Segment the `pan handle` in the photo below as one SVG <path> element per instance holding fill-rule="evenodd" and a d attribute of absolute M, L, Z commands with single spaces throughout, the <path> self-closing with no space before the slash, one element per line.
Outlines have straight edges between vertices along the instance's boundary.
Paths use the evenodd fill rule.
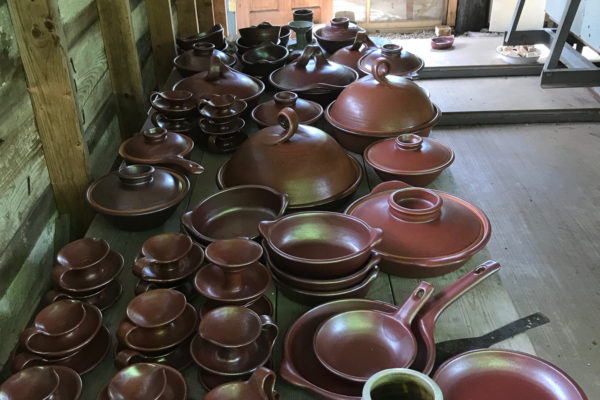
<path fill-rule="evenodd" d="M 427 302 L 433 293 L 434 287 L 430 283 L 423 281 L 415 288 L 411 294 L 393 315 L 394 318 L 408 328 L 412 321 L 419 311 Z"/>

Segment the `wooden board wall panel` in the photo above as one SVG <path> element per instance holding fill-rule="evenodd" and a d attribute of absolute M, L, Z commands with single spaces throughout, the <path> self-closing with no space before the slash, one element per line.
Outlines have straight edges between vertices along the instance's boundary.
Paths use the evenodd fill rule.
<path fill-rule="evenodd" d="M 206 31 L 212 27 L 215 23 L 215 19 L 213 11 L 213 4 L 212 0 L 196 0 L 196 7 L 198 19 L 198 28 L 200 32 Z"/>
<path fill-rule="evenodd" d="M 57 0 L 64 28 L 64 30 L 68 48 L 72 47 L 98 19 L 97 8 L 93 0 Z"/>
<path fill-rule="evenodd" d="M 196 7 L 196 0 L 175 0 L 175 4 L 177 15 L 177 35 L 182 37 L 193 35 L 199 32 L 198 27 L 198 21 Z"/>
<path fill-rule="evenodd" d="M 43 0 L 28 2 L 8 0 L 9 9 L 26 75 L 38 130 L 44 149 L 45 157 L 59 212 L 72 214 L 75 231 L 83 230 L 92 216 L 81 195 L 89 183 L 85 150 L 72 84 L 72 80 L 65 50 L 65 39 L 55 0 Z"/>
<path fill-rule="evenodd" d="M 85 136 L 89 154 L 92 155 L 96 153 L 96 147 L 103 137 L 108 126 L 116 115 L 116 102 L 113 96 L 110 96 L 106 98 L 104 103 L 99 107 L 95 117 L 88 126 Z M 106 154 L 106 156 L 110 156 L 113 154 Z M 120 140 L 118 140 L 119 144 Z"/>
<path fill-rule="evenodd" d="M 226 37 L 228 35 L 227 12 L 227 0 L 213 0 L 212 5 L 213 8 L 214 24 L 221 24 L 224 28 L 224 32 Z"/>
<path fill-rule="evenodd" d="M 99 139 L 94 152 L 90 154 L 90 173 L 93 179 L 97 179 L 110 171 L 113 165 L 115 159 L 118 154 L 118 149 L 121 142 L 118 118 L 113 113 L 113 117 L 109 122 Z"/>
<path fill-rule="evenodd" d="M 174 25 L 177 21 L 174 21 L 175 11 L 171 5 L 171 0 L 146 0 L 146 7 L 148 19 L 148 23 L 152 44 L 156 82 L 159 87 L 166 81 L 173 67 L 171 60 L 176 56 L 176 49 L 174 37 Z"/>
<path fill-rule="evenodd" d="M 90 139 L 88 134 L 91 124 L 95 121 L 103 106 L 112 96 L 112 87 L 108 70 L 107 68 L 96 85 L 92 90 L 90 94 L 83 102 L 83 104 L 79 103 L 81 118 L 82 116 L 82 128 L 84 131 L 84 136 L 88 142 Z M 88 148 L 89 153 L 93 151 L 91 148 Z"/>
<path fill-rule="evenodd" d="M 96 0 L 99 13 L 103 39 L 112 82 L 113 92 L 116 97 L 118 115 L 122 138 L 127 138 L 142 126 L 145 118 L 144 109 L 144 100 L 139 60 L 134 35 L 130 5 L 119 0 Z"/>
<path fill-rule="evenodd" d="M 150 92 L 159 88 L 156 78 L 155 61 L 151 54 L 150 54 L 142 67 L 142 71 L 143 89 L 145 95 L 149 95 Z"/>
<path fill-rule="evenodd" d="M 148 32 L 148 17 L 147 13 L 146 4 L 143 0 L 137 4 L 136 8 L 131 10 L 131 18 L 133 30 L 134 38 L 136 42 L 140 40 L 140 38 Z"/>

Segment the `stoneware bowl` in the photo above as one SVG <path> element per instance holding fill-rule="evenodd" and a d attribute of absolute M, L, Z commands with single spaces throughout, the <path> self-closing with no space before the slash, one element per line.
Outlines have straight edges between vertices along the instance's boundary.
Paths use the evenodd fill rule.
<path fill-rule="evenodd" d="M 279 399 L 279 394 L 275 389 L 276 374 L 272 371 L 263 367 L 256 369 L 248 381 L 242 382 L 232 382 L 221 385 L 211 390 L 204 398 L 206 400 L 275 400 Z"/>
<path fill-rule="evenodd" d="M 0 387 L 0 398 L 8 400 L 77 400 L 80 398 L 82 387 L 82 382 L 80 377 L 76 372 L 69 368 L 58 366 L 39 366 L 25 369 L 9 377 Z"/>
<path fill-rule="evenodd" d="M 171 367 L 159 364 L 145 363 L 138 363 L 129 366 L 123 369 L 116 374 L 98 396 L 98 400 L 157 400 L 161 399 L 178 400 L 187 400 L 187 384 L 180 372 Z"/>
<path fill-rule="evenodd" d="M 104 259 L 109 254 L 110 248 L 109 244 L 104 239 L 94 238 L 82 238 L 65 245 L 58 253 L 55 260 L 61 265 L 74 269 L 77 269 L 89 267 L 96 265 Z"/>

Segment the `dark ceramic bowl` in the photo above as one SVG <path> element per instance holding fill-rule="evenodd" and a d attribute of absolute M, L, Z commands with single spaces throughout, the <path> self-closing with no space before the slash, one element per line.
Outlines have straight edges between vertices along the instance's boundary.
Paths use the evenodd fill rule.
<path fill-rule="evenodd" d="M 291 30 L 289 26 L 287 25 L 282 25 L 281 28 L 279 38 L 279 42 L 278 44 L 282 46 L 287 46 L 288 43 L 291 35 Z"/>
<path fill-rule="evenodd" d="M 116 279 L 114 279 L 96 292 L 94 292 L 87 294 L 73 294 L 55 290 L 51 290 L 46 293 L 44 300 L 48 304 L 61 300 L 68 299 L 78 300 L 97 307 L 101 312 L 113 305 L 119 298 L 123 288 L 120 282 Z"/>
<path fill-rule="evenodd" d="M 49 400 L 79 400 L 82 388 L 82 382 L 80 376 L 70 368 L 58 366 L 38 366 L 25 369 L 9 377 L 0 387 L 0 398 L 8 400 L 34 400 L 38 399 Z"/>
<path fill-rule="evenodd" d="M 56 259 L 58 263 L 72 269 L 77 269 L 91 267 L 99 263 L 109 254 L 110 248 L 109 244 L 104 239 L 94 238 L 82 238 L 65 245 L 57 254 Z"/>
<path fill-rule="evenodd" d="M 124 260 L 122 256 L 114 250 L 110 250 L 108 255 L 99 263 L 91 267 L 80 269 L 73 269 L 60 265 L 53 269 L 51 276 L 53 283 L 57 289 L 61 290 L 73 295 L 86 295 L 96 293 L 118 277 L 124 266 Z"/>
<path fill-rule="evenodd" d="M 354 273 L 365 265 L 371 254 L 371 249 L 381 241 L 383 233 L 380 229 L 371 227 L 357 218 L 346 219 L 341 213 L 327 212 L 299 212 L 282 217 L 274 221 L 264 221 L 259 224 L 259 230 L 264 238 L 266 247 L 270 250 L 271 260 L 279 269 L 299 277 L 323 279 L 344 277 Z"/>
<path fill-rule="evenodd" d="M 188 367 L 193 361 L 189 350 L 192 337 L 190 337 L 172 349 L 167 350 L 166 352 L 152 353 L 143 353 L 126 347 L 122 345 L 117 346 L 115 358 L 115 366 L 120 369 L 125 368 L 126 366 L 138 363 L 156 363 L 170 366 L 181 371 Z"/>
<path fill-rule="evenodd" d="M 109 400 L 120 399 L 124 400 L 143 399 L 153 399 L 186 400 L 188 392 L 186 381 L 179 371 L 166 365 L 149 363 L 138 363 L 129 366 L 120 371 L 113 377 L 105 388 L 100 393 L 97 400 Z"/>
<path fill-rule="evenodd" d="M 173 321 L 177 318 L 186 310 L 187 302 L 185 296 L 181 293 L 177 291 L 169 289 L 158 289 L 146 292 L 135 297 L 128 303 L 126 310 L 126 314 L 129 320 L 139 327 L 146 328 L 154 328 L 163 326 Z"/>
<path fill-rule="evenodd" d="M 266 77 L 273 71 L 284 64 L 288 56 L 289 52 L 286 47 L 274 44 L 270 44 L 266 45 L 262 45 L 248 50 L 240 57 L 244 68 L 244 72 L 253 75 Z"/>
<path fill-rule="evenodd" d="M 236 237 L 247 237 L 253 239 L 259 237 L 258 223 L 267 220 L 273 220 L 284 214 L 288 204 L 288 196 L 266 186 L 254 185 L 242 185 L 220 191 L 206 198 L 195 207 L 193 211 L 185 213 L 182 217 L 182 224 L 194 239 L 204 243 L 208 243 L 221 239 L 228 239 Z"/>
<path fill-rule="evenodd" d="M 176 38 L 177 45 L 183 50 L 188 50 L 192 49 L 194 43 L 202 42 L 206 42 L 214 44 L 216 49 L 223 51 L 226 47 L 227 44 L 225 40 L 224 29 L 221 24 L 217 24 L 213 26 L 213 27 L 206 31 L 202 32 L 186 37 L 181 38 L 180 36 Z"/>
<path fill-rule="evenodd" d="M 132 272 L 146 282 L 151 282 L 168 285 L 172 283 L 176 283 L 185 279 L 196 272 L 201 267 L 204 262 L 204 251 L 200 245 L 194 243 L 191 249 L 183 258 L 172 264 L 156 264 L 152 263 L 148 264 L 143 263 L 139 264 L 138 262 L 142 256 L 140 253 L 134 260 L 135 264 Z"/>
<path fill-rule="evenodd" d="M 445 36 L 433 37 L 431 40 L 431 46 L 433 49 L 440 50 L 448 49 L 452 47 L 454 42 L 454 35 L 448 35 L 450 36 Z"/>
<path fill-rule="evenodd" d="M 262 23 L 257 25 L 239 29 L 240 36 L 247 45 L 252 46 L 250 47 L 259 45 L 263 43 L 276 43 L 279 41 L 281 26 L 276 26 L 272 25 L 268 23 Z"/>

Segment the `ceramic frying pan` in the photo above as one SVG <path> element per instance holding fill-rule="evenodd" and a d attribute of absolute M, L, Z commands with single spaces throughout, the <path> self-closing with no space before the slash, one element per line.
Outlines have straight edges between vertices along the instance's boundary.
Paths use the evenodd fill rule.
<path fill-rule="evenodd" d="M 324 366 L 335 374 L 351 381 L 358 382 L 366 382 L 369 377 L 383 369 L 394 368 L 404 368 L 410 366 L 417 353 L 417 343 L 410 327 L 415 316 L 432 295 L 434 289 L 432 285 L 426 282 L 421 282 L 403 304 L 392 313 L 388 313 L 372 310 L 356 310 L 344 312 L 334 316 L 325 321 L 317 331 L 314 337 L 314 350 L 317 357 Z"/>
<path fill-rule="evenodd" d="M 436 348 L 434 336 L 434 330 L 436 321 L 443 311 L 469 290 L 500 269 L 500 264 L 494 261 L 490 260 L 483 263 L 450 285 L 430 299 L 424 307 L 420 310 L 411 327 L 412 330 L 417 340 L 418 346 L 417 356 L 411 365 L 411 369 L 423 372 L 425 374 L 430 374 L 434 366 L 436 355 Z"/>
<path fill-rule="evenodd" d="M 443 363 L 433 377 L 444 393 L 444 400 L 484 399 L 489 400 L 587 400 L 588 398 L 578 384 L 563 371 L 544 360 L 528 354 L 509 350 L 491 349 L 472 351 L 460 354 Z"/>

